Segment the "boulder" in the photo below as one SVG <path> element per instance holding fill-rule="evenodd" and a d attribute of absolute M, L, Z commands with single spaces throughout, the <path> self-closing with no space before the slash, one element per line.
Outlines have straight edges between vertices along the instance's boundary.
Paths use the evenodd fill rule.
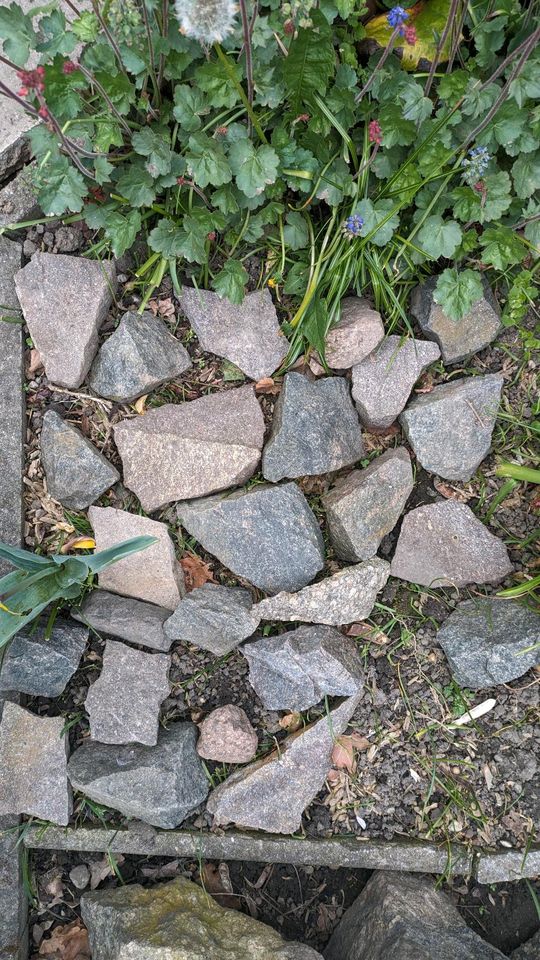
<path fill-rule="evenodd" d="M 179 404 L 166 404 L 134 419 L 122 420 L 114 429 L 115 439 L 123 464 L 125 485 L 136 493 L 145 511 L 152 512 L 173 501 L 201 497 L 214 492 L 242 484 L 252 476 L 259 464 L 264 437 L 264 418 L 252 386 L 243 386 Z"/>
<path fill-rule="evenodd" d="M 338 370 L 348 369 L 359 363 L 375 349 L 384 337 L 384 328 L 380 313 L 372 308 L 369 302 L 365 298 L 347 297 L 341 301 L 340 310 L 340 318 L 329 330 L 326 337 L 325 352 L 325 359 L 328 367 Z"/>
<path fill-rule="evenodd" d="M 47 482 L 47 488 L 51 497 L 71 509 L 84 510 L 120 479 L 119 473 L 88 439 L 76 428 L 63 419 L 53 410 L 49 410 L 44 414 L 41 435 L 41 459 Z"/>
<path fill-rule="evenodd" d="M 88 517 L 93 528 L 96 541 L 96 552 L 104 550 L 137 536 L 148 535 L 156 538 L 158 542 L 142 551 L 117 561 L 99 574 L 99 584 L 102 589 L 147 601 L 169 610 L 174 610 L 185 592 L 182 568 L 176 559 L 173 544 L 166 524 L 113 508 L 90 507 Z"/>
<path fill-rule="evenodd" d="M 162 320 L 148 312 L 141 314 L 129 311 L 123 315 L 117 328 L 103 344 L 92 366 L 88 382 L 90 388 L 100 396 L 122 403 L 129 403 L 141 395 L 150 393 L 168 381 L 180 376 L 191 366 L 191 359 L 186 349 L 170 332 Z"/>
<path fill-rule="evenodd" d="M 363 670 L 356 644 L 333 627 L 317 625 L 300 627 L 295 630 L 275 636 L 266 637 L 243 646 L 242 651 L 249 664 L 249 681 L 266 709 L 271 710 L 303 711 L 316 704 L 326 696 L 353 696 L 363 688 Z"/>
<path fill-rule="evenodd" d="M 312 381 L 302 374 L 292 372 L 285 375 L 282 389 L 275 407 L 270 438 L 264 450 L 261 470 L 266 479 L 275 482 L 282 479 L 321 474 L 340 469 L 355 462 L 362 456 L 363 448 L 360 424 L 350 396 L 348 381 L 340 377 L 330 377 Z"/>
<path fill-rule="evenodd" d="M 400 416 L 400 422 L 418 460 L 425 469 L 446 479 L 466 481 L 470 479 L 489 451 L 504 379 L 497 374 L 455 380 L 435 387 L 431 392 L 417 397 Z"/>
<path fill-rule="evenodd" d="M 12 702 L 5 702 L 0 725 L 0 816 L 7 814 L 24 814 L 64 826 L 68 824 L 71 812 L 71 798 L 66 771 L 68 745 L 64 717 L 39 717 Z"/>
<path fill-rule="evenodd" d="M 43 616 L 37 624 L 25 627 L 12 640 L 4 653 L 0 673 L 0 690 L 19 692 L 30 696 L 54 698 L 60 696 L 78 667 L 88 639 L 88 629 L 77 625 L 62 617 L 56 617 L 48 638 L 47 631 L 48 616 Z"/>
<path fill-rule="evenodd" d="M 434 880 L 415 874 L 376 871 L 370 878 L 361 893 L 344 915 L 334 932 L 325 951 L 325 960 L 420 960 L 503 960 L 503 953 L 484 941 L 467 925 L 447 895 L 436 888 Z"/>
<path fill-rule="evenodd" d="M 222 763 L 238 763 L 242 764 L 252 760 L 256 753 L 258 745 L 257 735 L 244 710 L 232 704 L 228 704 L 212 711 L 202 722 L 199 727 L 199 739 L 197 743 L 197 751 L 200 757 Z"/>
<path fill-rule="evenodd" d="M 355 401 L 360 419 L 368 428 L 383 430 L 389 428 L 404 408 L 416 382 L 422 374 L 440 355 L 439 347 L 429 341 L 406 339 L 393 335 L 387 337 L 374 352 L 352 369 L 352 396 Z"/>
<path fill-rule="evenodd" d="M 432 277 L 414 289 L 411 298 L 411 312 L 426 337 L 438 343 L 444 364 L 454 364 L 467 358 L 488 346 L 497 336 L 501 329 L 500 310 L 486 278 L 482 275 L 483 295 L 459 321 L 447 317 L 441 306 L 434 301 L 433 296 L 439 277 Z"/>
<path fill-rule="evenodd" d="M 324 566 L 324 545 L 322 535 L 316 519 L 300 489 L 293 482 L 277 486 L 261 485 L 226 496 L 211 497 L 197 502 L 179 504 L 177 510 L 181 524 L 207 551 L 215 556 L 230 570 L 266 592 L 299 589 L 312 580 Z"/>
<path fill-rule="evenodd" d="M 201 761 L 196 752 L 197 728 L 193 723 L 174 723 L 167 729 L 160 730 L 157 745 L 147 746 L 138 744 L 122 745 L 103 744 L 89 739 L 72 754 L 68 766 L 68 776 L 73 786 L 95 802 L 113 808 L 127 817 L 136 818 L 157 827 L 171 830 L 179 825 L 207 798 L 208 784 Z"/>
<path fill-rule="evenodd" d="M 361 693 L 343 702 L 311 726 L 281 742 L 277 751 L 233 773 L 211 793 L 207 805 L 208 812 L 213 814 L 215 826 L 231 823 L 242 827 L 276 833 L 291 834 L 301 828 L 303 813 L 322 788 L 332 763 L 331 758 L 336 739 L 344 732 L 359 702 Z"/>
<path fill-rule="evenodd" d="M 452 586 L 460 587 L 470 583 L 480 584 L 500 581 L 514 570 L 503 542 L 493 535 L 465 504 L 450 499 L 415 508 L 405 516 L 391 567 L 391 575 L 413 583 L 434 587 Z"/>
<path fill-rule="evenodd" d="M 366 469 L 354 471 L 341 479 L 321 498 L 326 512 L 327 525 L 335 552 L 339 558 L 353 562 L 369 559 L 376 553 L 383 538 L 393 530 L 413 489 L 414 483 L 410 457 L 406 449 L 401 447 L 389 450 L 372 461 Z"/>
<path fill-rule="evenodd" d="M 222 907 L 202 887 L 180 876 L 167 883 L 149 887 L 132 884 L 107 888 L 84 894 L 81 901 L 82 917 L 88 930 L 93 960 L 120 960 L 131 957 L 141 960 L 322 960 L 321 955 L 307 946 L 285 942 L 275 930 L 238 911 Z"/>
<path fill-rule="evenodd" d="M 69 389 L 76 389 L 83 383 L 97 350 L 99 330 L 108 313 L 117 284 L 115 270 L 112 264 L 82 257 L 38 252 L 26 266 L 15 275 L 15 282 L 18 296 L 27 326 L 42 360 L 49 380 Z"/>
<path fill-rule="evenodd" d="M 104 650 L 102 671 L 98 679 L 91 685 L 86 698 L 85 707 L 89 715 L 91 736 L 94 740 L 109 744 L 120 744 L 136 742 L 151 746 L 157 744 L 160 706 L 170 692 L 168 676 L 171 660 L 169 655 L 138 651 L 120 642 L 107 639 Z"/>
<path fill-rule="evenodd" d="M 165 633 L 164 628 L 165 621 L 170 617 L 170 610 L 142 601 L 117 595 L 98 588 L 90 593 L 79 608 L 71 608 L 71 616 L 90 627 L 99 634 L 107 636 L 111 635 L 120 639 L 158 651 L 167 652 L 170 648 L 172 641 Z"/>
<path fill-rule="evenodd" d="M 377 596 L 387 582 L 391 566 L 377 556 L 360 564 L 342 569 L 335 574 L 310 586 L 305 587 L 296 593 L 282 592 L 273 597 L 267 598 L 254 605 L 253 611 L 261 620 L 298 621 L 336 626 L 356 622 L 368 617 L 372 610 Z"/>
<path fill-rule="evenodd" d="M 222 656 L 234 649 L 237 645 L 255 632 L 259 623 L 259 618 L 252 613 L 252 598 L 248 590 L 223 586 L 218 584 L 207 583 L 190 592 L 183 598 L 173 614 L 167 621 L 164 628 L 166 636 L 173 640 L 180 640 L 194 644 L 218 656 Z"/>
<path fill-rule="evenodd" d="M 180 304 L 196 335 L 203 350 L 214 354 L 231 362 L 250 378 L 256 381 L 269 376 L 280 366 L 290 347 L 280 330 L 276 310 L 268 290 L 249 293 L 240 304 L 234 304 L 212 292 L 184 286 L 180 299 Z"/>
<path fill-rule="evenodd" d="M 454 678 L 460 686 L 476 690 L 515 680 L 540 662 L 540 615 L 523 602 L 487 597 L 479 597 L 460 602 L 444 623 L 436 638 L 444 650 Z"/>

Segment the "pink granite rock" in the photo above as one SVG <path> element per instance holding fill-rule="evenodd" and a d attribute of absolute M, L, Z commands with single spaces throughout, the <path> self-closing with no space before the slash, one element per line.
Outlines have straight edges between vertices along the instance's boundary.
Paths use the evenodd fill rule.
<path fill-rule="evenodd" d="M 380 313 L 372 308 L 367 299 L 355 297 L 345 297 L 341 303 L 341 312 L 339 321 L 332 327 L 327 335 L 326 342 L 325 358 L 329 367 L 333 369 L 348 369 L 359 363 L 375 349 L 382 340 L 385 332 Z"/>
<path fill-rule="evenodd" d="M 228 704 L 212 711 L 200 724 L 200 736 L 196 748 L 199 755 L 203 758 L 226 763 L 246 763 L 253 759 L 257 750 L 258 742 L 257 736 L 244 710 L 232 704 Z"/>

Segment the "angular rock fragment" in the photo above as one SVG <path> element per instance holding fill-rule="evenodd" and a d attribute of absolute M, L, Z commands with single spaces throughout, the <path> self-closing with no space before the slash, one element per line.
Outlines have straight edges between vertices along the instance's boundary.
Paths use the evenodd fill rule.
<path fill-rule="evenodd" d="M 99 634 L 113 636 L 157 651 L 166 652 L 170 649 L 172 641 L 164 632 L 164 623 L 170 616 L 170 610 L 143 601 L 121 596 L 99 589 L 91 592 L 80 607 L 71 609 L 71 616 L 88 625 Z"/>
<path fill-rule="evenodd" d="M 489 451 L 504 380 L 499 374 L 459 379 L 437 386 L 429 393 L 418 396 L 400 416 L 400 421 L 417 458 L 425 469 L 446 479 L 455 480 L 469 480 Z"/>
<path fill-rule="evenodd" d="M 433 879 L 413 874 L 380 871 L 373 874 L 359 896 L 345 914 L 335 930 L 325 951 L 325 960 L 420 960 L 503 960 L 503 955 L 499 950 L 482 940 L 465 922 L 447 895 L 436 888 Z"/>
<path fill-rule="evenodd" d="M 131 957 L 141 960 L 324 960 L 320 954 L 305 945 L 285 942 L 274 929 L 238 911 L 222 907 L 201 886 L 183 878 L 177 878 L 167 883 L 146 887 L 135 884 L 105 888 L 84 895 L 81 901 L 82 916 L 89 933 L 93 960 L 118 960 Z"/>
<path fill-rule="evenodd" d="M 120 479 L 119 473 L 96 448 L 78 429 L 64 420 L 53 410 L 49 410 L 44 414 L 41 435 L 41 459 L 46 475 L 48 491 L 53 498 L 69 508 L 76 510 L 84 510 Z"/>
<path fill-rule="evenodd" d="M 353 463 L 361 457 L 363 452 L 362 436 L 357 414 L 352 403 L 347 381 L 340 377 L 330 377 L 312 381 L 302 374 L 292 372 L 285 375 L 282 389 L 274 410 L 271 436 L 264 450 L 262 464 L 262 471 L 265 478 L 273 482 L 283 479 L 320 474 L 336 470 Z"/>
<path fill-rule="evenodd" d="M 22 248 L 20 244 L 0 236 L 0 315 L 7 313 L 11 315 L 15 312 L 19 312 L 19 302 L 17 296 L 14 277 L 16 273 L 20 268 L 22 260 Z"/>
<path fill-rule="evenodd" d="M 26 266 L 16 274 L 15 281 L 18 296 L 27 326 L 44 365 L 48 380 L 70 389 L 77 389 L 84 380 L 97 350 L 99 330 L 108 313 L 116 286 L 116 274 L 113 264 L 67 255 L 49 254 L 37 252 Z"/>
<path fill-rule="evenodd" d="M 347 297 L 341 301 L 340 318 L 327 334 L 325 348 L 325 357 L 327 365 L 332 369 L 341 370 L 348 369 L 359 363 L 375 349 L 384 337 L 384 328 L 380 313 L 372 308 L 369 302 L 365 298 Z"/>
<path fill-rule="evenodd" d="M 540 663 L 540 615 L 524 603 L 490 597 L 479 597 L 460 602 L 444 623 L 436 637 L 447 657 L 452 674 L 459 685 L 473 690 L 508 682 L 522 676 L 532 667 Z"/>
<path fill-rule="evenodd" d="M 540 955 L 540 930 L 532 937 L 515 950 L 510 955 L 511 960 L 537 960 Z"/>
<path fill-rule="evenodd" d="M 303 627 L 277 636 L 266 637 L 243 646 L 242 651 L 249 664 L 249 680 L 262 703 L 269 710 L 303 711 L 316 704 L 325 696 L 354 696 L 363 686 L 363 669 L 355 643 L 332 626 Z"/>
<path fill-rule="evenodd" d="M 97 545 L 96 553 L 135 537 L 147 535 L 157 538 L 158 542 L 142 551 L 117 561 L 99 574 L 99 584 L 102 589 L 143 600 L 170 610 L 175 609 L 185 591 L 182 569 L 175 556 L 174 547 L 166 524 L 124 511 L 111 508 L 90 507 L 88 517 L 93 528 Z"/>
<path fill-rule="evenodd" d="M 78 667 L 88 639 L 88 629 L 77 625 L 62 617 L 56 617 L 49 636 L 47 638 L 47 629 L 48 617 L 42 617 L 37 624 L 24 628 L 13 639 L 5 651 L 0 671 L 0 690 L 15 691 L 31 696 L 47 697 L 51 698 L 60 696 Z"/>
<path fill-rule="evenodd" d="M 152 512 L 175 500 L 195 498 L 245 483 L 258 468 L 264 437 L 264 418 L 252 386 L 245 386 L 176 405 L 168 404 L 149 411 L 144 416 L 121 421 L 115 428 L 115 439 L 123 464 L 125 485 L 138 496 L 145 511 Z"/>
<path fill-rule="evenodd" d="M 148 653 L 135 650 L 123 643 L 108 640 L 105 645 L 102 670 L 98 679 L 91 685 L 86 698 L 85 706 L 89 715 L 91 736 L 94 740 L 109 744 L 121 744 L 135 742 L 151 746 L 157 744 L 160 706 L 170 692 L 168 676 L 171 660 L 169 655 Z"/>
<path fill-rule="evenodd" d="M 330 491 L 322 497 L 331 540 L 338 558 L 352 562 L 368 559 L 374 555 L 384 537 L 393 530 L 413 489 L 414 482 L 409 454 L 403 447 L 387 451 L 372 461 L 366 469 L 354 471 L 338 481 Z"/>
<path fill-rule="evenodd" d="M 352 394 L 362 423 L 372 429 L 386 429 L 393 423 L 405 406 L 414 385 L 421 375 L 440 355 L 439 348 L 431 342 L 413 339 L 403 339 L 398 336 L 388 336 L 373 353 L 352 369 Z"/>
<path fill-rule="evenodd" d="M 230 570 L 266 592 L 299 589 L 314 578 L 324 565 L 324 543 L 318 523 L 303 494 L 293 482 L 275 487 L 265 485 L 257 486 L 248 491 L 239 491 L 225 497 L 216 496 L 193 503 L 180 503 L 177 510 L 181 524 L 210 553 L 216 557 Z"/>
<path fill-rule="evenodd" d="M 360 700 L 360 694 L 348 699 L 303 732 L 289 737 L 279 745 L 279 751 L 235 772 L 212 792 L 208 800 L 207 809 L 214 817 L 214 825 L 232 823 L 246 828 L 262 830 L 274 833 L 293 833 L 301 827 L 303 812 L 323 786 L 331 763 L 331 756 L 335 741 L 345 730 Z"/>
<path fill-rule="evenodd" d="M 253 612 L 263 620 L 299 621 L 337 626 L 359 621 L 369 616 L 372 610 L 377 596 L 387 582 L 391 566 L 377 556 L 360 564 L 340 570 L 335 574 L 315 584 L 305 587 L 296 593 L 282 592 L 273 597 L 267 598 L 254 605 Z"/>
<path fill-rule="evenodd" d="M 232 704 L 228 704 L 212 711 L 200 724 L 197 751 L 200 757 L 223 763 L 246 763 L 254 758 L 258 745 L 257 735 L 244 710 Z"/>
<path fill-rule="evenodd" d="M 39 717 L 14 703 L 6 702 L 3 708 L 2 720 L 0 724 L 0 816 L 6 814 L 25 814 L 64 826 L 68 824 L 71 811 L 71 797 L 66 772 L 68 744 L 64 717 Z"/>
<path fill-rule="evenodd" d="M 191 359 L 186 349 L 170 332 L 162 320 L 147 311 L 141 315 L 128 311 L 123 316 L 117 328 L 103 344 L 92 366 L 88 381 L 89 387 L 100 396 L 122 403 L 128 403 L 184 373 L 191 365 Z"/>
<path fill-rule="evenodd" d="M 437 342 L 441 350 L 442 357 L 444 364 L 454 364 L 469 357 L 488 346 L 497 336 L 501 329 L 500 314 L 499 307 L 486 278 L 481 276 L 484 294 L 459 321 L 447 317 L 441 306 L 434 301 L 433 296 L 439 277 L 432 277 L 414 289 L 411 298 L 411 313 L 418 322 L 425 336 Z"/>
<path fill-rule="evenodd" d="M 203 350 L 228 360 L 249 377 L 256 381 L 269 376 L 277 369 L 288 352 L 289 344 L 280 330 L 276 310 L 268 290 L 249 293 L 241 304 L 234 304 L 212 292 L 184 286 L 180 299 L 181 306 L 195 333 Z"/>
<path fill-rule="evenodd" d="M 4 228 L 9 225 L 33 219 L 39 216 L 41 212 L 37 199 L 37 192 L 32 181 L 32 167 L 26 166 L 16 176 L 0 189 L 0 228 Z"/>
<path fill-rule="evenodd" d="M 207 583 L 188 593 L 182 600 L 171 617 L 167 621 L 164 628 L 166 636 L 173 640 L 180 640 L 194 644 L 218 656 L 222 656 L 234 649 L 238 644 L 254 633 L 259 623 L 259 618 L 252 613 L 252 599 L 249 590 L 228 587 L 216 584 Z"/>
<path fill-rule="evenodd" d="M 195 724 L 189 723 L 176 723 L 159 733 L 158 742 L 156 746 L 104 744 L 88 740 L 72 754 L 68 766 L 68 775 L 73 787 L 96 802 L 117 810 L 125 816 L 139 819 L 157 827 L 172 829 L 180 825 L 186 817 L 204 801 L 208 792 L 208 781 L 195 748 L 198 733 Z"/>
<path fill-rule="evenodd" d="M 469 583 L 499 582 L 514 569 L 503 542 L 493 535 L 465 504 L 452 499 L 416 508 L 405 516 L 391 567 L 391 575 L 413 583 L 432 587 L 453 586 L 461 587 Z"/>

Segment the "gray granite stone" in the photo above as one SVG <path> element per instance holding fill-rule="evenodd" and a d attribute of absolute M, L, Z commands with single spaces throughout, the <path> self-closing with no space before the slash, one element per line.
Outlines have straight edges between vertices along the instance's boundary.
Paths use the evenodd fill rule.
<path fill-rule="evenodd" d="M 508 682 L 521 676 L 534 666 L 540 663 L 540 615 L 523 602 L 485 597 L 460 602 L 443 624 L 436 637 L 447 657 L 452 674 L 459 685 L 473 690 Z"/>
<path fill-rule="evenodd" d="M 200 497 L 224 489 L 242 484 L 252 476 L 259 464 L 264 437 L 264 418 L 252 386 L 244 386 L 176 405 L 166 404 L 134 419 L 126 419 L 117 424 L 114 431 L 115 439 L 123 464 L 125 485 L 136 493 L 145 511 L 152 512 L 173 501 Z"/>
<path fill-rule="evenodd" d="M 365 298 L 347 297 L 341 301 L 340 317 L 338 321 L 329 331 L 326 337 L 325 352 L 325 359 L 328 366 L 333 369 L 341 370 L 348 369 L 359 363 L 375 349 L 384 337 L 384 326 L 379 312 L 373 309 L 369 302 Z"/>
<path fill-rule="evenodd" d="M 418 460 L 425 469 L 449 480 L 466 480 L 470 479 L 491 448 L 491 441 L 504 381 L 503 377 L 497 374 L 459 379 L 437 386 L 429 393 L 418 396 L 400 416 L 400 422 Z"/>
<path fill-rule="evenodd" d="M 477 868 L 476 877 L 478 883 L 485 884 L 512 882 L 524 878 L 537 878 L 540 873 L 540 849 L 536 846 L 527 850 L 506 850 L 493 853 L 481 852 Z"/>
<path fill-rule="evenodd" d="M 253 612 L 264 620 L 274 620 L 294 622 L 299 621 L 337 626 L 362 620 L 369 616 L 374 606 L 377 595 L 383 588 L 389 576 L 390 566 L 385 560 L 375 557 L 354 566 L 345 568 L 331 576 L 294 593 L 282 592 L 273 597 L 267 598 L 254 605 Z"/>
<path fill-rule="evenodd" d="M 27 326 L 42 359 L 48 380 L 70 389 L 76 389 L 83 383 L 97 350 L 99 330 L 108 313 L 116 286 L 116 272 L 111 264 L 69 255 L 41 253 L 37 252 L 26 266 L 15 275 L 15 282 L 18 296 Z"/>
<path fill-rule="evenodd" d="M 192 365 L 189 354 L 180 342 L 171 334 L 163 321 L 147 311 L 141 315 L 128 311 L 123 316 L 117 328 L 101 347 L 91 369 L 87 384 L 93 391 L 103 397 L 123 403 L 131 402 L 141 395 L 149 393 L 170 380 L 180 376 Z"/>
<path fill-rule="evenodd" d="M 0 319 L 0 475 L 2 479 L 0 486 L 0 541 L 16 546 L 21 544 L 23 524 L 22 485 L 25 433 L 25 400 L 23 392 L 24 362 L 23 330 L 21 324 L 11 324 Z M 0 237 L 0 318 L 4 313 L 2 306 L 18 311 L 18 305 L 12 276 L 21 263 L 21 249 L 19 245 Z M 13 568 L 7 562 L 0 560 L 0 577 Z"/>
<path fill-rule="evenodd" d="M 99 634 L 106 636 L 110 635 L 157 651 L 168 652 L 173 641 L 164 633 L 164 623 L 170 616 L 170 610 L 143 601 L 121 596 L 99 589 L 91 592 L 86 598 L 80 608 L 71 608 L 71 616 L 90 627 Z"/>
<path fill-rule="evenodd" d="M 352 394 L 362 423 L 373 429 L 386 429 L 394 422 L 405 406 L 415 384 L 421 375 L 440 355 L 439 347 L 429 341 L 406 339 L 393 335 L 387 337 L 378 348 L 352 370 Z"/>
<path fill-rule="evenodd" d="M 331 757 L 336 738 L 344 732 L 359 702 L 361 693 L 346 700 L 301 733 L 292 735 L 280 743 L 278 751 L 270 757 L 265 757 L 233 773 L 211 793 L 207 805 L 208 812 L 213 814 L 215 826 L 231 823 L 252 829 L 275 833 L 293 833 L 301 827 L 303 813 L 323 786 L 331 764 Z"/>
<path fill-rule="evenodd" d="M 316 704 L 325 696 L 353 696 L 363 688 L 364 675 L 356 644 L 333 627 L 317 625 L 303 627 L 277 636 L 265 637 L 242 647 L 242 652 L 249 664 L 249 681 L 263 704 L 269 710 L 303 711 Z"/>
<path fill-rule="evenodd" d="M 11 180 L 0 189 L 0 229 L 16 223 L 27 221 L 41 216 L 40 206 L 37 202 L 37 192 L 32 181 L 32 165 L 25 167 Z"/>
<path fill-rule="evenodd" d="M 353 463 L 361 457 L 363 452 L 362 436 L 357 414 L 350 397 L 350 390 L 347 381 L 340 377 L 330 377 L 312 381 L 302 374 L 291 372 L 286 375 L 274 411 L 271 434 L 263 453 L 262 470 L 265 479 L 275 482 L 282 479 L 321 474 L 337 470 Z"/>
<path fill-rule="evenodd" d="M 86 698 L 85 707 L 89 715 L 91 736 L 94 740 L 109 744 L 121 744 L 135 742 L 151 746 L 157 744 L 160 706 L 170 692 L 168 676 L 171 660 L 169 655 L 138 651 L 120 642 L 107 639 L 103 655 L 103 666 L 99 678 L 91 685 Z"/>
<path fill-rule="evenodd" d="M 409 453 L 403 447 L 389 450 L 372 461 L 366 469 L 354 471 L 340 480 L 321 498 L 326 512 L 327 525 L 335 552 L 341 559 L 353 562 L 370 558 L 376 553 L 383 538 L 393 530 L 413 489 L 414 482 Z"/>
<path fill-rule="evenodd" d="M 496 337 L 501 330 L 500 311 L 487 279 L 481 276 L 484 294 L 459 321 L 451 319 L 446 316 L 441 306 L 435 303 L 433 295 L 439 277 L 431 277 L 423 284 L 416 287 L 413 291 L 411 299 L 411 313 L 418 322 L 425 336 L 437 342 L 441 350 L 442 357 L 444 364 L 453 364 L 465 359 L 489 345 Z"/>
<path fill-rule="evenodd" d="M 172 541 L 166 524 L 124 511 L 111 508 L 91 507 L 87 513 L 94 531 L 97 552 L 119 544 L 133 537 L 147 535 L 157 538 L 157 543 L 141 551 L 118 561 L 99 573 L 99 584 L 102 589 L 149 602 L 169 610 L 175 609 L 185 591 L 182 569 L 176 558 Z"/>
<path fill-rule="evenodd" d="M 194 644 L 218 656 L 222 656 L 230 652 L 241 642 L 254 633 L 260 621 L 252 612 L 252 598 L 248 590 L 223 586 L 218 584 L 207 583 L 186 594 L 164 627 L 165 634 L 171 640 L 180 640 Z"/>
<path fill-rule="evenodd" d="M 20 312 L 20 308 L 15 286 L 15 274 L 20 270 L 22 259 L 22 246 L 18 243 L 0 235 L 0 317 Z M 2 333 L 8 328 L 8 324 L 4 321 L 1 328 Z"/>
<path fill-rule="evenodd" d="M 22 813 L 62 825 L 68 825 L 71 810 L 71 799 L 66 772 L 67 752 L 68 748 L 64 717 L 38 717 L 14 703 L 5 702 L 0 727 L 0 815 Z"/>
<path fill-rule="evenodd" d="M 28 960 L 28 927 L 27 923 L 28 905 L 27 892 L 23 883 L 22 863 L 24 851 L 19 841 L 18 822 L 16 818 L 0 816 L 0 960 Z"/>
<path fill-rule="evenodd" d="M 234 304 L 209 291 L 184 286 L 180 299 L 182 309 L 197 336 L 203 350 L 228 360 L 249 377 L 256 381 L 269 376 L 277 369 L 288 352 L 289 344 L 280 330 L 276 311 L 269 290 L 250 292 L 241 304 Z"/>
<path fill-rule="evenodd" d="M 325 951 L 325 960 L 402 960 L 503 960 L 504 955 L 497 949 L 480 938 L 465 922 L 448 896 L 436 887 L 432 878 L 389 872 L 376 872 L 371 877 L 359 896 L 345 913 L 334 932 Z"/>
<path fill-rule="evenodd" d="M 75 427 L 64 420 L 53 410 L 49 410 L 44 414 L 41 435 L 41 460 L 45 472 L 48 491 L 51 497 L 71 509 L 84 510 L 120 479 L 119 473 L 89 440 Z"/>
<path fill-rule="evenodd" d="M 451 586 L 460 587 L 470 583 L 497 583 L 514 570 L 504 543 L 492 534 L 482 522 L 477 519 L 469 507 L 454 500 L 446 500 L 416 508 L 405 516 L 391 567 L 391 576 L 422 585 L 436 587 Z"/>
<path fill-rule="evenodd" d="M 244 710 L 233 704 L 227 704 L 212 711 L 201 723 L 199 727 L 199 739 L 197 743 L 197 751 L 200 757 L 223 763 L 245 763 L 251 761 L 256 753 L 258 745 L 257 735 Z"/>
<path fill-rule="evenodd" d="M 538 930 L 536 934 L 515 950 L 510 954 L 511 960 L 537 960 L 540 956 L 540 930 Z"/>
<path fill-rule="evenodd" d="M 4 654 L 0 670 L 0 690 L 19 692 L 30 696 L 47 697 L 59 697 L 78 667 L 88 639 L 88 629 L 75 624 L 68 619 L 57 617 L 54 622 L 50 636 L 46 638 L 47 617 L 42 617 L 36 625 L 24 628 L 13 639 Z"/>
<path fill-rule="evenodd" d="M 157 827 L 171 829 L 177 826 L 206 799 L 208 791 L 208 781 L 196 751 L 197 729 L 193 723 L 174 723 L 166 730 L 160 730 L 157 745 L 151 747 L 138 744 L 121 746 L 87 741 L 72 754 L 68 766 L 68 775 L 73 786 L 94 801 L 117 810 L 125 816 L 142 820 Z"/>
<path fill-rule="evenodd" d="M 179 503 L 177 510 L 181 524 L 209 552 L 215 556 L 230 570 L 266 592 L 299 589 L 312 580 L 324 566 L 324 543 L 318 523 L 300 489 L 292 482 L 275 487 L 265 485 L 257 486 L 248 491 L 239 491 L 228 496 L 216 496 L 192 503 Z"/>

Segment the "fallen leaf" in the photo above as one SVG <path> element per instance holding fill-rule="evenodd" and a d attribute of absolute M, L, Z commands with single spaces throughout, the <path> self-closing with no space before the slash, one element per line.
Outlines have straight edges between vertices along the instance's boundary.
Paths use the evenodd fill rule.
<path fill-rule="evenodd" d="M 215 582 L 212 571 L 206 562 L 196 555 L 189 554 L 180 560 L 180 564 L 184 572 L 186 589 L 188 592 L 197 588 L 208 582 Z"/>
<path fill-rule="evenodd" d="M 267 377 L 260 380 L 255 384 L 255 388 L 256 392 L 266 394 L 276 395 L 280 392 L 281 386 L 274 381 L 272 377 Z"/>
<path fill-rule="evenodd" d="M 96 546 L 96 542 L 93 538 L 85 536 L 78 536 L 80 537 L 73 538 L 69 540 L 61 547 L 60 552 L 61 554 L 65 554 L 72 550 L 94 549 Z"/>
<path fill-rule="evenodd" d="M 40 353 L 36 348 L 32 348 L 30 352 L 30 362 L 28 368 L 28 372 L 30 375 L 34 374 L 38 370 L 43 367 L 43 364 Z"/>
<path fill-rule="evenodd" d="M 458 726 L 462 726 L 471 722 L 481 717 L 491 711 L 496 704 L 496 700 L 491 698 L 490 698 L 472 708 L 464 714 L 449 724 L 450 727 Z"/>
<path fill-rule="evenodd" d="M 206 892 L 210 894 L 221 906 L 239 910 L 241 905 L 240 898 L 234 894 L 227 865 L 225 863 L 221 863 L 217 866 L 211 863 L 204 863 L 200 872 L 201 883 Z"/>
<path fill-rule="evenodd" d="M 382 645 L 388 642 L 389 640 L 388 636 L 376 627 L 368 624 L 359 622 L 361 623 L 353 623 L 347 628 L 346 633 L 349 636 L 358 638 L 362 637 L 369 641 L 378 645 Z"/>
<path fill-rule="evenodd" d="M 338 769 L 345 769 L 352 773 L 354 766 L 354 753 L 353 746 L 348 737 L 340 737 L 334 745 L 332 752 L 331 758 L 333 766 Z"/>
<path fill-rule="evenodd" d="M 472 498 L 474 494 L 464 491 L 442 481 L 434 480 L 434 487 L 441 495 L 448 499 L 452 499 L 461 502 L 466 502 Z"/>
<path fill-rule="evenodd" d="M 171 298 L 167 298 L 158 301 L 157 307 L 157 311 L 161 317 L 170 318 L 175 318 L 175 308 L 173 302 Z"/>
<path fill-rule="evenodd" d="M 432 392 L 434 387 L 434 382 L 433 375 L 427 372 L 422 378 L 419 384 L 415 388 L 414 392 L 416 393 L 423 394 Z"/>
<path fill-rule="evenodd" d="M 302 715 L 297 712 L 291 712 L 280 718 L 279 722 L 279 726 L 290 733 L 296 732 L 298 730 L 302 727 L 303 723 Z"/>
<path fill-rule="evenodd" d="M 136 411 L 139 415 L 143 415 L 145 412 L 145 406 L 148 395 L 143 395 L 137 399 L 133 405 Z"/>
<path fill-rule="evenodd" d="M 95 861 L 90 864 L 91 880 L 90 884 L 91 890 L 95 890 L 101 883 L 105 879 L 115 874 L 114 865 L 112 859 L 105 857 L 100 861 Z M 125 858 L 119 854 L 114 854 L 114 860 L 117 866 L 124 862 Z"/>
<path fill-rule="evenodd" d="M 58 926 L 54 929 L 50 938 L 42 940 L 39 949 L 39 956 L 53 956 L 59 960 L 90 960 L 91 954 L 88 933 L 81 920 L 78 919 L 64 926 Z"/>

